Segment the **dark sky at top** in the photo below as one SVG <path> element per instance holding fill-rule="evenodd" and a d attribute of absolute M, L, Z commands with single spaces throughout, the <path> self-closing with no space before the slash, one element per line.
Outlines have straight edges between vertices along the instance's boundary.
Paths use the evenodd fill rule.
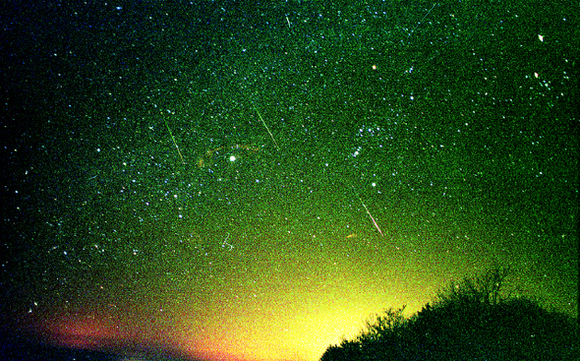
<path fill-rule="evenodd" d="M 25 333 L 33 332 L 55 344 L 90 348 L 134 343 L 153 344 L 195 357 L 249 360 L 317 359 L 328 345 L 356 332 L 364 319 L 385 308 L 407 306 L 408 313 L 418 311 L 446 283 L 500 264 L 514 268 L 513 293 L 539 298 L 547 307 L 578 317 L 578 182 L 579 26 L 575 7 L 551 1 L 201 1 L 168 3 L 160 1 L 107 2 L 11 1 L 2 5 L 0 44 L 0 117 L 3 135 L 1 282 L 3 322 Z"/>

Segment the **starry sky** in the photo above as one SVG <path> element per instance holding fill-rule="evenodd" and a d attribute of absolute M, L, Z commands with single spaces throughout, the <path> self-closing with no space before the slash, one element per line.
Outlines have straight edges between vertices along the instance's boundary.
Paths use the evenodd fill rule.
<path fill-rule="evenodd" d="M 578 160 L 579 28 L 576 8 L 546 1 L 234 1 L 206 1 L 168 3 L 157 1 L 79 2 L 66 6 L 59 1 L 10 1 L 1 15 L 2 196 L 1 305 L 3 327 L 59 345 L 82 348 L 121 348 L 137 344 L 173 350 L 177 354 L 205 360 L 317 360 L 329 345 L 357 333 L 365 320 L 386 308 L 407 306 L 408 315 L 417 311 L 448 283 L 497 265 L 513 267 L 512 292 L 536 298 L 548 307 L 578 317 Z"/>

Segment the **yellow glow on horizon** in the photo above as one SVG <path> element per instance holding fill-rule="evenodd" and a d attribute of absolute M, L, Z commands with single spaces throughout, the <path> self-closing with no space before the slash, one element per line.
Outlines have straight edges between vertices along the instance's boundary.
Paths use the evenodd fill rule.
<path fill-rule="evenodd" d="M 367 254 L 377 250 L 364 248 L 345 251 L 352 256 L 343 259 L 321 262 L 317 259 L 301 261 L 306 266 L 297 271 L 292 262 L 285 259 L 275 259 L 266 254 L 254 262 L 270 266 L 261 268 L 260 277 L 256 279 L 254 274 L 241 273 L 225 279 L 219 289 L 228 289 L 226 293 L 216 293 L 208 298 L 196 299 L 181 303 L 173 310 L 177 324 L 173 335 L 190 355 L 208 360 L 273 361 L 289 360 L 317 361 L 329 346 L 339 343 L 344 339 L 351 339 L 358 335 L 367 320 L 371 320 L 388 308 L 398 309 L 406 304 L 405 314 L 409 315 L 417 311 L 431 295 L 430 285 L 441 283 L 437 276 L 419 269 L 427 269 L 422 262 L 408 262 L 402 254 L 393 253 L 392 261 L 405 276 L 394 274 L 391 268 L 382 269 L 368 260 Z"/>
<path fill-rule="evenodd" d="M 212 325 L 208 324 L 203 332 L 195 333 L 188 324 L 196 321 L 182 315 L 181 330 L 190 330 L 177 335 L 185 347 L 184 351 L 193 356 L 209 360 L 231 359 L 253 361 L 295 360 L 310 361 L 317 361 L 329 346 L 354 337 L 359 333 L 365 321 L 384 308 L 380 298 L 356 300 L 345 298 L 336 300 L 330 295 L 324 295 L 308 304 L 287 306 L 293 311 L 285 315 L 283 310 L 273 308 L 276 302 L 246 312 L 235 317 L 230 314 L 220 321 L 216 319 Z"/>

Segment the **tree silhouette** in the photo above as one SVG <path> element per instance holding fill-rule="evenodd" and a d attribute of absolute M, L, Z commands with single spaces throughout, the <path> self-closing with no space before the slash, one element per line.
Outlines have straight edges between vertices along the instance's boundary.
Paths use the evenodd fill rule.
<path fill-rule="evenodd" d="M 505 291 L 506 279 L 513 273 L 508 267 L 496 267 L 476 277 L 466 278 L 459 282 L 452 283 L 438 292 L 433 303 L 428 303 L 418 313 L 407 319 L 402 314 L 403 309 L 395 310 L 389 309 L 372 321 L 368 321 L 359 335 L 353 340 L 343 340 L 340 344 L 329 347 L 320 361 L 351 360 L 498 360 L 580 360 L 580 334 L 577 322 L 568 316 L 544 309 L 538 302 L 525 298 L 514 298 Z"/>
<path fill-rule="evenodd" d="M 510 295 L 503 295 L 505 282 L 506 278 L 512 274 L 510 267 L 496 267 L 489 270 L 482 275 L 471 278 L 467 277 L 457 283 L 453 282 L 446 288 L 438 292 L 436 299 L 437 303 L 442 306 L 451 305 L 477 305 L 477 304 L 489 306 L 490 305 L 496 305 L 504 299 L 510 297 Z"/>

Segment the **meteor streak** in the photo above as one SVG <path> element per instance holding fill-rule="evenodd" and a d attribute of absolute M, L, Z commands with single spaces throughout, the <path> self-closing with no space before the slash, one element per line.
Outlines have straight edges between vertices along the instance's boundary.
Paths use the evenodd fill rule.
<path fill-rule="evenodd" d="M 267 126 L 264 120 L 259 112 L 255 106 L 253 106 L 254 110 L 255 110 L 264 126 L 269 134 L 275 145 L 278 150 L 280 150 L 280 149 L 270 130 Z"/>
<path fill-rule="evenodd" d="M 186 164 L 178 146 L 176 142 L 174 137 L 173 136 L 170 128 L 166 120 L 164 118 L 165 124 L 166 126 L 172 139 L 175 146 L 183 164 Z"/>
<path fill-rule="evenodd" d="M 355 190 L 355 193 L 357 196 L 359 200 L 369 216 L 373 223 L 376 228 L 381 235 L 381 236 L 385 236 L 384 235 L 374 218 L 365 204 L 357 192 Z M 354 191 L 354 187 L 353 185 L 353 189 Z"/>

